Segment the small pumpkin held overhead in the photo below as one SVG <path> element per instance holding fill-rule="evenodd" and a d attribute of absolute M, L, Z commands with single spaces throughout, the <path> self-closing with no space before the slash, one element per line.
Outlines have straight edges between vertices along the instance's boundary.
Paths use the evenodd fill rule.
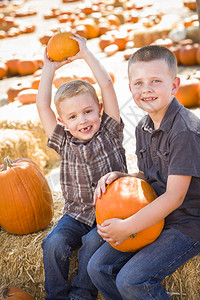
<path fill-rule="evenodd" d="M 110 185 L 107 186 L 106 193 L 102 195 L 100 199 L 97 200 L 96 205 L 96 215 L 97 225 L 102 223 L 106 220 L 112 218 L 118 218 L 125 219 L 131 216 L 136 213 L 141 209 L 157 198 L 156 194 L 152 187 L 145 181 L 138 178 L 132 177 L 122 177 L 116 180 Z M 114 246 L 111 242 L 111 245 L 116 249 L 124 252 L 135 251 L 140 249 L 156 240 L 160 234 L 163 228 L 164 224 L 164 220 L 162 220 L 154 225 L 146 229 L 131 236 L 126 240 L 118 246 Z"/>
<path fill-rule="evenodd" d="M 69 37 L 74 35 L 73 34 L 68 32 L 60 32 L 58 33 L 57 33 L 51 37 L 47 45 L 47 51 L 49 58 L 50 58 L 54 61 L 63 61 L 63 60 L 73 56 L 77 54 L 79 51 L 79 47 L 78 43 L 74 40 Z"/>
<path fill-rule="evenodd" d="M 30 160 L 25 158 L 18 158 L 13 161 L 8 157 L 4 159 L 4 164 L 0 165 L 0 226 L 9 233 L 16 234 L 26 234 L 36 232 L 43 229 L 48 226 L 52 219 L 54 210 L 53 207 L 53 201 L 51 191 L 45 177 L 37 164 Z"/>

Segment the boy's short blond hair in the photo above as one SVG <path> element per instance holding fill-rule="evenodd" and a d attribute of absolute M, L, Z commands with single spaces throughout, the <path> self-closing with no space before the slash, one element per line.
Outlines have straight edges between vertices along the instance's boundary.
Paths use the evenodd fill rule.
<path fill-rule="evenodd" d="M 89 82 L 82 80 L 72 80 L 74 81 L 70 81 L 63 84 L 59 87 L 55 95 L 54 100 L 55 105 L 58 112 L 59 114 L 59 105 L 62 101 L 72 97 L 79 94 L 86 93 L 87 93 L 92 96 L 97 105 L 99 104 L 99 100 L 95 89 Z"/>
<path fill-rule="evenodd" d="M 174 76 L 176 76 L 177 72 L 177 61 L 175 55 L 167 48 L 163 46 L 153 45 L 148 45 L 150 46 L 145 46 L 139 49 L 135 52 L 132 55 L 129 60 L 128 65 L 128 73 L 129 75 L 131 65 L 137 62 L 148 62 L 156 60 L 163 60 L 167 63 L 169 70 L 172 74 Z"/>

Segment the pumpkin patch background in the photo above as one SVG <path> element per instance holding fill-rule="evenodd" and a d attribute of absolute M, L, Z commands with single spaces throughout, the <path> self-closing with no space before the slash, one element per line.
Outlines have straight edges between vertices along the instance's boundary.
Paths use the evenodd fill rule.
<path fill-rule="evenodd" d="M 127 70 L 128 58 L 135 48 L 155 42 L 171 48 L 177 56 L 179 64 L 179 73 L 183 78 L 179 95 L 185 105 L 200 117 L 199 94 L 200 66 L 200 48 L 196 42 L 197 12 L 188 8 L 194 6 L 194 1 L 173 0 L 151 1 L 106 0 L 102 1 L 32 0 L 5 1 L 0 1 L 0 79 L 0 120 L 0 165 L 5 157 L 10 156 L 12 160 L 21 157 L 33 160 L 40 168 L 47 179 L 51 188 L 54 202 L 54 216 L 48 227 L 41 231 L 25 235 L 16 235 L 0 230 L 0 284 L 8 284 L 18 287 L 31 294 L 35 299 L 40 300 L 45 298 L 41 243 L 43 239 L 61 217 L 64 204 L 60 191 L 59 182 L 59 156 L 46 146 L 47 138 L 39 119 L 35 104 L 35 100 L 39 83 L 43 59 L 44 48 L 50 38 L 59 28 L 66 30 L 74 30 L 88 39 L 88 46 L 101 61 L 112 76 L 117 94 L 122 118 L 125 124 L 125 144 L 129 173 L 134 172 L 136 168 L 134 130 L 137 123 L 144 113 L 134 105 L 128 86 Z M 199 266 L 200 260 L 199 255 L 162 282 L 172 299 L 200 300 L 200 275 Z M 88 80 L 99 90 L 89 68 L 83 61 L 78 60 L 73 62 L 57 71 L 52 89 L 54 94 L 59 85 L 65 81 L 80 78 Z M 78 268 L 77 251 L 74 251 L 71 258 L 70 276 L 73 277 Z M 172 43 L 171 36 L 177 41 Z M 78 8 L 82 10 L 77 15 Z M 98 300 L 103 298 L 99 295 Z"/>

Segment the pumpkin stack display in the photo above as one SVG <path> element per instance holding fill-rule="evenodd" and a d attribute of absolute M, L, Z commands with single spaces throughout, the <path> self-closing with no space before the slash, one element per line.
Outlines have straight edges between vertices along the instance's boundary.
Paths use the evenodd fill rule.
<path fill-rule="evenodd" d="M 0 165 L 0 191 L 1 189 L 0 198 L 0 226 L 9 233 L 16 234 L 29 234 L 43 229 L 49 225 L 53 217 L 53 211 L 54 213 L 52 195 L 47 181 L 45 177 L 42 173 L 37 164 L 30 160 L 25 158 L 19 158 L 12 160 L 8 157 L 4 159 L 4 164 Z"/>
<path fill-rule="evenodd" d="M 136 213 L 141 209 L 157 198 L 156 194 L 152 187 L 145 181 L 141 179 L 127 176 L 128 177 L 122 177 L 116 180 L 111 184 L 107 186 L 106 193 L 102 195 L 100 199 L 97 199 L 96 206 L 96 215 L 97 225 L 102 223 L 106 220 L 112 218 L 118 218 L 125 219 L 131 216 Z M 116 249 L 125 252 L 134 251 L 138 250 L 151 243 L 159 236 L 163 228 L 164 224 L 164 220 L 162 220 L 154 225 L 146 229 L 131 236 L 126 240 L 118 246 L 114 246 L 113 243 L 109 243 Z"/>
<path fill-rule="evenodd" d="M 11 300 L 34 300 L 34 299 L 30 294 L 19 288 L 7 285 L 4 285 L 0 287 L 0 300 L 9 298 Z"/>

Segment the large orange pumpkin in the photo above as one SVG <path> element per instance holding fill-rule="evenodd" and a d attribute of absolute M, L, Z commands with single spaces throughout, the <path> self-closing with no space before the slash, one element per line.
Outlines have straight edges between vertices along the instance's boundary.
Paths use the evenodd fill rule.
<path fill-rule="evenodd" d="M 0 300 L 4 299 L 17 300 L 34 300 L 34 298 L 28 293 L 19 288 L 7 285 L 4 285 L 0 287 Z"/>
<path fill-rule="evenodd" d="M 0 191 L 1 189 L 0 198 L 0 226 L 10 233 L 15 234 L 26 234 L 39 231 L 48 226 L 53 216 L 53 201 L 51 191 L 45 177 L 37 165 L 31 160 L 24 158 L 18 158 L 12 161 L 8 157 L 4 159 L 4 164 L 0 165 Z"/>
<path fill-rule="evenodd" d="M 176 96 L 179 102 L 186 107 L 195 107 L 199 106 L 200 102 L 200 98 L 199 96 L 200 92 L 199 81 L 197 78 L 190 76 L 182 75 L 181 77 L 180 75 L 181 82 L 178 90 L 175 96 Z"/>
<path fill-rule="evenodd" d="M 97 224 L 102 224 L 106 220 L 112 218 L 118 218 L 125 219 L 131 216 L 150 203 L 157 197 L 155 192 L 149 184 L 143 180 L 133 177 L 121 177 L 113 182 L 111 185 L 107 186 L 107 190 L 105 194 L 103 194 L 101 198 L 97 200 L 96 205 L 96 216 Z M 153 242 L 158 237 L 162 230 L 164 225 L 164 219 L 156 224 L 146 229 L 131 236 L 126 240 L 118 246 L 114 246 L 111 242 L 111 246 L 118 250 L 126 252 L 129 251 L 134 251 L 138 250 L 147 245 Z"/>
<path fill-rule="evenodd" d="M 61 33 L 57 33 L 51 37 L 47 45 L 47 52 L 50 58 L 55 61 L 61 61 L 68 58 L 69 57 L 71 57 L 77 54 L 79 50 L 79 46 L 77 42 L 69 38 L 71 36 L 73 36 L 73 34 L 68 32 L 59 32 Z"/>

